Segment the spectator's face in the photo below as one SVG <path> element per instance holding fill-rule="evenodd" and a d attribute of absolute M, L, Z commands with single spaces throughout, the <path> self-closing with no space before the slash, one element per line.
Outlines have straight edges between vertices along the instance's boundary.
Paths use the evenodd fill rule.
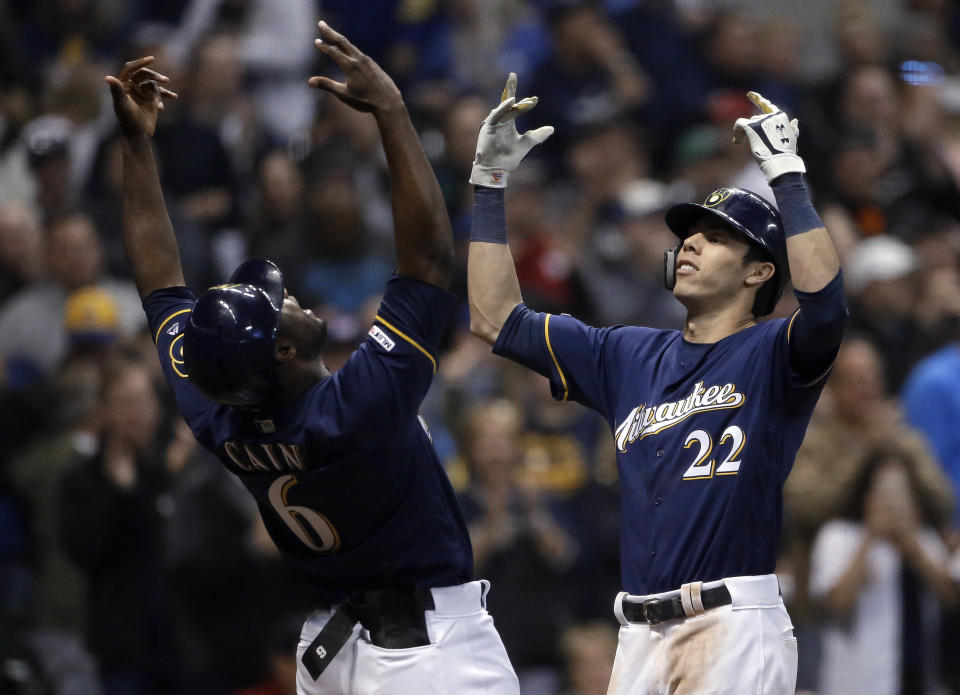
<path fill-rule="evenodd" d="M 645 175 L 646 166 L 636 140 L 628 130 L 621 128 L 608 128 L 580 140 L 571 147 L 568 156 L 569 166 L 580 186 L 586 189 L 593 197 L 606 198 L 616 197 L 628 183 Z"/>
<path fill-rule="evenodd" d="M 593 37 L 605 36 L 607 29 L 601 16 L 593 5 L 585 4 L 564 11 L 562 16 L 558 18 L 553 28 L 554 49 L 562 61 L 570 65 L 580 63 L 589 65 L 593 64 L 596 51 Z"/>
<path fill-rule="evenodd" d="M 514 478 L 521 460 L 519 441 L 519 427 L 517 421 L 519 414 L 513 411 L 502 411 L 497 408 L 487 408 L 474 416 L 471 425 L 471 434 L 466 453 L 469 461 L 472 475 L 481 483 L 495 484 Z"/>
<path fill-rule="evenodd" d="M 242 84 L 242 62 L 239 52 L 237 42 L 234 38 L 219 34 L 207 40 L 199 47 L 195 66 L 193 99 L 211 103 L 228 103 L 236 100 L 241 92 Z"/>
<path fill-rule="evenodd" d="M 858 422 L 867 411 L 865 405 L 881 401 L 885 396 L 886 390 L 880 356 L 870 344 L 859 340 L 853 340 L 845 344 L 840 352 L 828 383 L 832 395 L 836 415 L 842 420 L 850 422 Z"/>
<path fill-rule="evenodd" d="M 910 476 L 903 461 L 896 457 L 891 457 L 878 466 L 869 481 L 864 503 L 866 516 L 875 513 L 885 514 L 903 521 L 918 523 L 920 515 Z"/>
<path fill-rule="evenodd" d="M 475 155 L 477 136 L 480 124 L 486 117 L 489 110 L 489 104 L 477 97 L 467 97 L 458 101 L 450 112 L 444 125 L 445 145 L 449 161 L 460 170 L 465 180 L 468 175 Z"/>
<path fill-rule="evenodd" d="M 303 176 L 291 158 L 282 152 L 275 152 L 268 155 L 261 164 L 260 173 L 260 192 L 263 205 L 273 216 L 281 220 L 288 220 L 295 217 L 300 208 L 304 185 Z"/>
<path fill-rule="evenodd" d="M 756 70 L 758 35 L 757 23 L 745 14 L 732 14 L 724 16 L 714 29 L 708 51 L 710 61 L 723 73 L 733 75 L 750 74 Z"/>
<path fill-rule="evenodd" d="M 758 32 L 760 40 L 758 62 L 763 65 L 766 72 L 780 79 L 796 80 L 799 67 L 802 63 L 801 52 L 803 41 L 802 30 L 794 20 L 786 18 L 776 18 L 765 22 Z"/>
<path fill-rule="evenodd" d="M 840 148 L 834 155 L 831 163 L 833 180 L 837 189 L 843 198 L 853 202 L 869 202 L 875 198 L 877 183 L 885 167 L 882 154 L 877 148 L 865 146 Z"/>
<path fill-rule="evenodd" d="M 873 66 L 867 66 L 858 69 L 848 81 L 841 102 L 841 114 L 844 120 L 853 124 L 883 128 L 892 128 L 896 126 L 899 104 L 893 77 L 883 69 Z"/>
<path fill-rule="evenodd" d="M 155 389 L 148 370 L 138 365 L 132 365 L 107 378 L 112 378 L 113 382 L 105 385 L 104 400 L 104 418 L 105 434 L 120 439 L 137 451 L 143 451 L 153 444 L 160 417 L 160 408 Z"/>
<path fill-rule="evenodd" d="M 311 215 L 314 221 L 311 227 L 314 241 L 319 252 L 330 257 L 350 257 L 363 252 L 366 232 L 360 209 L 359 193 L 351 176 L 345 172 L 331 172 L 314 182 L 308 199 Z"/>
<path fill-rule="evenodd" d="M 69 155 L 59 154 L 53 156 L 45 157 L 32 163 L 31 168 L 39 189 L 39 196 L 47 208 L 62 205 L 64 200 L 70 200 L 71 196 L 70 187 L 70 177 L 71 167 Z"/>
<path fill-rule="evenodd" d="M 70 291 L 86 285 L 96 284 L 102 272 L 103 252 L 100 240 L 94 227 L 88 219 L 79 215 L 67 218 L 54 224 L 49 231 L 48 244 L 48 266 L 52 277 Z"/>
<path fill-rule="evenodd" d="M 878 63 L 882 60 L 884 52 L 883 43 L 883 33 L 879 25 L 867 6 L 856 3 L 847 3 L 840 8 L 835 26 L 838 49 L 850 65 L 861 65 Z"/>
<path fill-rule="evenodd" d="M 4 274 L 21 282 L 36 281 L 43 274 L 45 266 L 43 239 L 41 231 L 37 221 L 27 208 L 15 202 L 9 202 L 0 206 L 0 265 Z"/>

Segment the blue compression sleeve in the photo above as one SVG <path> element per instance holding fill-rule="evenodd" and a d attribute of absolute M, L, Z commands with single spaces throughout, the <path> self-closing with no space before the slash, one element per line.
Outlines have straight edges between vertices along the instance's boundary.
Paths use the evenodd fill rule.
<path fill-rule="evenodd" d="M 475 200 L 473 220 L 469 240 L 503 244 L 507 243 L 506 235 L 505 202 L 504 189 L 475 186 L 474 191 Z"/>
<path fill-rule="evenodd" d="M 812 204 L 809 191 L 802 174 L 798 173 L 789 173 L 777 177 L 771 184 L 783 223 L 786 238 L 825 226 Z"/>
<path fill-rule="evenodd" d="M 848 313 L 845 302 L 841 271 L 823 288 L 816 292 L 794 291 L 800 307 L 791 321 L 789 333 L 791 367 L 802 383 L 816 382 L 827 372 L 835 359 L 841 343 Z"/>

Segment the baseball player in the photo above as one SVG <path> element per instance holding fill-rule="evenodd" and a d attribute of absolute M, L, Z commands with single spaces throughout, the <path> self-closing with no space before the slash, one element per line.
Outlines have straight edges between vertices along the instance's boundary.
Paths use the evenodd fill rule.
<path fill-rule="evenodd" d="M 592 328 L 570 316 L 537 313 L 523 304 L 506 236 L 503 198 L 509 175 L 531 148 L 552 134 L 549 126 L 518 135 L 513 118 L 536 105 L 536 97 L 516 101 L 516 75 L 510 74 L 500 105 L 491 111 L 481 127 L 471 181 L 476 187 L 475 213 L 469 253 L 468 278 L 472 330 L 495 351 L 547 376 L 555 399 L 577 401 L 602 413 L 615 437 L 623 498 L 621 528 L 622 592 L 615 599 L 615 613 L 622 627 L 609 692 L 614 695 L 658 693 L 793 693 L 797 663 L 796 640 L 773 573 L 781 528 L 782 488 L 841 340 L 846 314 L 838 259 L 829 236 L 812 206 L 802 175 L 805 166 L 796 153 L 797 124 L 755 92 L 748 95 L 763 113 L 735 123 L 736 138 L 746 137 L 777 198 L 780 213 L 755 194 L 736 188 L 718 188 L 702 203 L 679 204 L 667 211 L 666 222 L 680 242 L 666 254 L 666 285 L 687 310 L 683 331 L 637 327 Z M 790 318 L 757 322 L 772 311 L 790 275 L 800 307 Z"/>
<path fill-rule="evenodd" d="M 127 63 L 117 77 L 107 77 L 123 135 L 124 199 L 124 241 L 166 378 L 195 437 L 244 483 L 256 500 L 267 530 L 284 556 L 312 580 L 320 608 L 304 623 L 298 653 L 297 691 L 301 695 L 443 693 L 447 692 L 516 695 L 519 684 L 484 603 L 488 583 L 472 580 L 472 552 L 467 530 L 418 408 L 437 369 L 437 347 L 456 300 L 447 290 L 453 259 L 451 231 L 440 190 L 397 88 L 386 73 L 341 35 L 321 21 L 317 48 L 343 70 L 345 82 L 313 76 L 309 85 L 329 92 L 356 110 L 374 114 L 381 136 L 391 177 L 397 264 L 368 337 L 338 372 L 331 374 L 322 360 L 326 323 L 288 294 L 280 269 L 267 260 L 242 263 L 227 283 L 207 290 L 197 298 L 184 285 L 175 239 L 162 197 L 151 142 L 163 97 L 175 98 L 166 78 L 150 69 L 151 56 Z"/>

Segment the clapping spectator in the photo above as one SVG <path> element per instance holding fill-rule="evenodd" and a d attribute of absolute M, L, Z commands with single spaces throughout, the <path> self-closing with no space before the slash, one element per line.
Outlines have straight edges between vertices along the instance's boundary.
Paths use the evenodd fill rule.
<path fill-rule="evenodd" d="M 149 371 L 139 363 L 121 361 L 110 364 L 104 379 L 101 403 L 103 426 L 98 453 L 65 474 L 60 489 L 59 503 L 61 535 L 68 554 L 83 569 L 89 588 L 89 616 L 87 646 L 98 659 L 103 695 L 151 695 L 172 692 L 179 670 L 175 648 L 170 597 L 164 570 L 162 499 L 167 484 L 163 461 L 155 454 L 161 413 L 158 398 Z"/>
<path fill-rule="evenodd" d="M 938 515 L 925 496 L 909 454 L 891 447 L 872 449 L 854 487 L 856 493 L 840 517 L 822 527 L 814 544 L 811 575 L 811 591 L 825 608 L 830 619 L 823 631 L 820 695 L 895 695 L 899 693 L 939 693 L 938 639 L 940 607 L 953 608 L 959 600 L 958 586 L 948 571 L 949 553 L 937 531 Z"/>

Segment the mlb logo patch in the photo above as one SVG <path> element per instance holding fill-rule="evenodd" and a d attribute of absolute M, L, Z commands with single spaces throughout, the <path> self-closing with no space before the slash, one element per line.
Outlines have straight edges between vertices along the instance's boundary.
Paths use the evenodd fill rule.
<path fill-rule="evenodd" d="M 171 336 L 176 336 L 180 331 L 180 325 L 179 321 L 171 325 L 166 331 L 167 334 Z"/>
<path fill-rule="evenodd" d="M 395 347 L 395 341 L 382 331 L 378 326 L 375 325 L 370 328 L 369 335 L 386 350 L 391 352 Z"/>

